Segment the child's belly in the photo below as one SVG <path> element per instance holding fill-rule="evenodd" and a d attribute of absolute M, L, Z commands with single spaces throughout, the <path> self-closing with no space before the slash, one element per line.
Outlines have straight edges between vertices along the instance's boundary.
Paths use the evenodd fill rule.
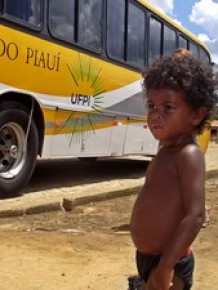
<path fill-rule="evenodd" d="M 177 204 L 163 204 L 163 202 L 159 200 L 151 200 L 141 199 L 137 200 L 134 206 L 132 215 L 130 223 L 130 228 L 133 241 L 136 247 L 140 252 L 145 253 L 159 253 L 163 252 L 170 239 L 171 239 L 176 228 L 177 228 L 182 216 L 181 206 Z"/>

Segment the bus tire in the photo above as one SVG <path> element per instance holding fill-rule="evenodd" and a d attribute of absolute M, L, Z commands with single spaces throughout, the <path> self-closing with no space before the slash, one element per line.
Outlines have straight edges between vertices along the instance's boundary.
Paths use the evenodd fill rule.
<path fill-rule="evenodd" d="M 19 196 L 24 187 L 26 186 L 31 177 L 34 170 L 38 151 L 39 141 L 37 129 L 34 120 L 32 119 L 27 139 L 27 130 L 29 119 L 29 112 L 23 106 L 18 103 L 12 102 L 7 102 L 9 103 L 0 104 L 0 198 L 6 198 Z"/>

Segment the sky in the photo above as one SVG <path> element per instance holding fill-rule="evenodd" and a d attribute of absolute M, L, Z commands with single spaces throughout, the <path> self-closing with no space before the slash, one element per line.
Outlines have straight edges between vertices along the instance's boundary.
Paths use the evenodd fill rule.
<path fill-rule="evenodd" d="M 212 61 L 218 63 L 218 0 L 185 0 L 187 1 L 179 0 L 147 0 L 156 7 L 160 9 L 166 14 L 175 20 L 177 20 L 180 24 L 199 37 L 207 46 L 212 56 Z"/>

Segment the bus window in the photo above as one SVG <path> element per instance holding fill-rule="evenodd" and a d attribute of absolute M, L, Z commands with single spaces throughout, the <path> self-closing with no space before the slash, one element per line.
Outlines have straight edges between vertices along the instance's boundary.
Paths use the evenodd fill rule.
<path fill-rule="evenodd" d="M 189 47 L 190 50 L 195 57 L 199 57 L 199 51 L 197 46 L 192 42 L 190 42 Z"/>
<path fill-rule="evenodd" d="M 14 18 L 35 26 L 40 26 L 41 22 L 41 1 L 39 0 L 22 0 L 18 1 L 12 0 L 5 0 L 4 5 L 4 12 L 5 14 Z"/>
<path fill-rule="evenodd" d="M 74 14 L 75 8 L 75 0 L 67 1 L 69 0 L 50 0 L 49 3 L 49 29 L 52 35 L 56 37 L 60 38 L 69 42 L 73 42 L 75 33 L 74 32 L 74 24 L 75 18 Z"/>
<path fill-rule="evenodd" d="M 78 24 L 79 22 L 78 31 L 78 42 L 96 50 L 100 50 L 102 47 L 102 0 L 80 0 L 79 2 L 78 0 L 79 6 L 79 13 L 78 18 L 79 16 Z"/>
<path fill-rule="evenodd" d="M 128 22 L 127 53 L 127 61 L 143 67 L 144 67 L 145 63 L 146 48 L 145 47 L 145 30 L 146 26 L 145 21 L 145 15 L 143 11 L 134 5 L 130 3 L 129 5 L 128 18 Z"/>
<path fill-rule="evenodd" d="M 111 1 L 107 1 L 107 52 L 109 56 L 118 59 L 124 60 L 124 48 L 125 26 L 125 1 L 123 0 L 116 0 Z"/>
<path fill-rule="evenodd" d="M 176 47 L 176 36 L 175 31 L 170 28 L 169 27 L 164 25 L 164 29 L 163 44 L 163 53 L 166 54 L 170 54 L 175 51 Z"/>
<path fill-rule="evenodd" d="M 188 40 L 184 37 L 180 35 L 179 36 L 178 48 L 183 48 L 187 49 L 188 47 Z"/>
<path fill-rule="evenodd" d="M 215 91 L 218 97 L 218 64 L 217 64 L 213 62 L 211 63 L 213 70 L 214 75 L 215 87 Z"/>
<path fill-rule="evenodd" d="M 150 19 L 149 39 L 149 51 L 148 49 L 149 57 L 148 55 L 149 64 L 151 64 L 153 60 L 157 57 L 160 57 L 161 53 L 161 33 L 162 27 L 161 22 L 152 17 Z"/>
<path fill-rule="evenodd" d="M 199 49 L 200 53 L 200 58 L 204 60 L 206 61 L 204 62 L 210 62 L 210 58 L 208 52 L 207 54 L 207 50 L 206 52 L 203 48 L 200 47 Z"/>

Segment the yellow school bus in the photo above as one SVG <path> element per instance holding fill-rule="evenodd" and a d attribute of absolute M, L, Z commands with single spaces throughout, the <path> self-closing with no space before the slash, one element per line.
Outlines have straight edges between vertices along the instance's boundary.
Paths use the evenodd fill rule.
<path fill-rule="evenodd" d="M 0 193 L 2 197 L 17 196 L 31 178 L 37 158 L 65 157 L 94 158 L 103 156 L 148 155 L 156 155 L 158 144 L 147 127 L 145 102 L 143 98 L 141 83 L 141 73 L 154 59 L 164 54 L 170 54 L 177 48 L 185 48 L 191 50 L 193 54 L 209 62 L 210 56 L 206 47 L 199 39 L 174 21 L 157 10 L 146 1 L 140 0 L 2 0 L 0 8 Z M 206 150 L 208 140 L 208 132 L 201 137 L 201 142 Z"/>

